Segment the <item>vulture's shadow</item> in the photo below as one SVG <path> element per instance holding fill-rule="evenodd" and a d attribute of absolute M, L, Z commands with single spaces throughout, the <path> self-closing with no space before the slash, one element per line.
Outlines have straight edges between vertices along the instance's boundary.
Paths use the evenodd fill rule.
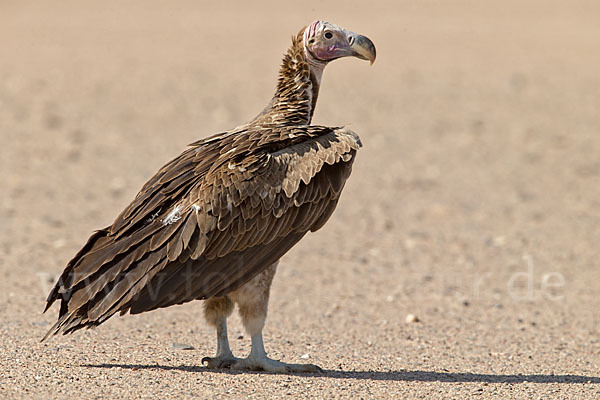
<path fill-rule="evenodd" d="M 325 370 L 320 373 L 293 373 L 287 374 L 302 377 L 322 377 L 338 379 L 375 380 L 414 382 L 443 382 L 456 383 L 460 382 L 487 383 L 560 383 L 587 384 L 600 384 L 600 377 L 576 375 L 520 374 L 488 374 L 466 373 L 422 371 L 417 370 L 411 371 L 406 370 L 398 371 L 359 371 Z M 175 370 L 193 373 L 216 373 L 233 375 L 246 374 L 274 374 L 267 372 L 255 372 L 228 370 L 230 369 L 212 370 L 204 367 L 180 365 L 180 366 L 123 364 L 87 364 L 81 366 L 93 368 L 120 368 L 134 370 L 150 369 L 155 370 Z"/>

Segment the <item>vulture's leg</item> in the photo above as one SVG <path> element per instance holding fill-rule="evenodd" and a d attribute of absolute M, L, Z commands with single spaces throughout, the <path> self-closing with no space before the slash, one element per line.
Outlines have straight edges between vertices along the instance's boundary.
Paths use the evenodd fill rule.
<path fill-rule="evenodd" d="M 212 369 L 229 367 L 238 360 L 233 355 L 230 349 L 227 332 L 227 317 L 233 312 L 234 304 L 229 297 L 214 297 L 205 301 L 204 308 L 205 318 L 210 324 L 216 328 L 217 334 L 217 353 L 215 357 L 203 357 L 202 364 L 207 363 L 207 367 Z"/>
<path fill-rule="evenodd" d="M 230 294 L 232 300 L 238 304 L 240 315 L 244 326 L 251 338 L 252 345 L 250 354 L 247 358 L 239 360 L 230 366 L 233 369 L 262 370 L 272 372 L 314 372 L 323 371 L 318 366 L 310 364 L 288 364 L 268 358 L 263 343 L 262 333 L 267 313 L 270 288 L 277 267 L 277 263 L 275 263 L 243 286 Z"/>

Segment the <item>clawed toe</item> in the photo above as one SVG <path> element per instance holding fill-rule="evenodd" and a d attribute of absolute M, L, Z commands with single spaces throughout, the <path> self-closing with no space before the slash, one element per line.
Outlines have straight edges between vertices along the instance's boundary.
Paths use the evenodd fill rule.
<path fill-rule="evenodd" d="M 318 372 L 324 372 L 319 366 L 312 364 L 289 364 L 285 363 L 265 357 L 263 358 L 257 358 L 249 357 L 247 358 L 238 360 L 238 361 L 231 365 L 231 369 L 242 370 L 261 371 L 279 373 L 295 373 Z"/>
<path fill-rule="evenodd" d="M 201 361 L 203 365 L 206 364 L 206 367 L 210 369 L 222 369 L 229 368 L 239 360 L 234 357 L 204 357 Z"/>
<path fill-rule="evenodd" d="M 313 364 L 295 364 L 295 366 L 301 367 L 297 370 L 293 372 L 318 372 L 322 373 L 323 369 L 317 365 Z"/>
<path fill-rule="evenodd" d="M 285 364 L 290 372 L 323 372 L 322 368 L 316 365 L 312 364 Z"/>

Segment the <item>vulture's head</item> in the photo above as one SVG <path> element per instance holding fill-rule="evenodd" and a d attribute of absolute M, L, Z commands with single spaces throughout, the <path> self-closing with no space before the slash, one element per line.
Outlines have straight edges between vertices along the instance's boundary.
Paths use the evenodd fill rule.
<path fill-rule="evenodd" d="M 365 60 L 369 60 L 371 64 L 375 61 L 376 55 L 376 50 L 372 41 L 366 37 L 342 28 L 328 22 L 316 20 L 305 29 L 303 38 L 305 50 L 309 58 L 325 63 L 342 57 L 353 56 Z"/>

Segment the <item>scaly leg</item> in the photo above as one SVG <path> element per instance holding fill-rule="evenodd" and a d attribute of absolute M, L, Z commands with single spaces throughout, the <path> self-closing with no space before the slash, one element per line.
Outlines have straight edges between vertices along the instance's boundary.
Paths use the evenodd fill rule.
<path fill-rule="evenodd" d="M 322 371 L 320 367 L 310 364 L 289 364 L 268 358 L 263 343 L 262 333 L 267 313 L 270 288 L 276 270 L 277 262 L 237 290 L 230 294 L 231 299 L 237 303 L 244 327 L 251 337 L 252 348 L 249 356 L 244 359 L 239 359 L 231 365 L 231 369 L 258 370 L 283 373 L 288 372 L 318 372 Z"/>
<path fill-rule="evenodd" d="M 312 364 L 294 364 L 286 363 L 268 358 L 265 351 L 261 331 L 251 336 L 252 346 L 250 355 L 244 359 L 240 359 L 231 365 L 231 369 L 252 370 L 260 370 L 270 372 L 284 373 L 291 372 L 322 372 L 322 370 L 319 366 Z"/>
<path fill-rule="evenodd" d="M 227 318 L 231 313 L 233 309 L 233 304 L 229 298 L 226 297 L 222 298 L 213 298 L 206 301 L 205 306 L 205 317 L 210 324 L 216 327 L 217 335 L 217 353 L 215 357 L 203 357 L 202 364 L 206 363 L 209 369 L 227 368 L 239 360 L 233 356 L 229 344 L 227 330 Z"/>

